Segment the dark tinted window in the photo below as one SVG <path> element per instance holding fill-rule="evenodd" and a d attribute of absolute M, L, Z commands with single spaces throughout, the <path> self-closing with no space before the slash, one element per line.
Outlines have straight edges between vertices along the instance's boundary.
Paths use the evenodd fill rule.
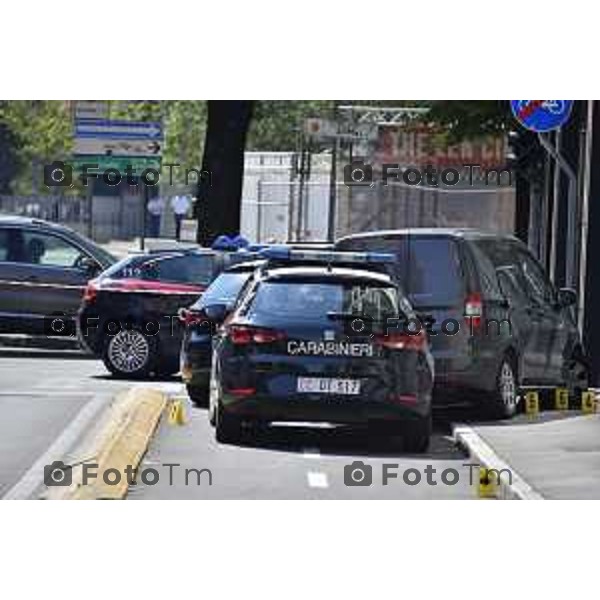
<path fill-rule="evenodd" d="M 444 238 L 429 238 L 417 236 L 387 237 L 374 237 L 342 240 L 335 248 L 341 250 L 393 252 L 398 258 L 396 273 L 399 283 L 415 308 L 454 306 L 463 302 L 464 288 L 458 250 L 455 240 Z"/>
<path fill-rule="evenodd" d="M 215 267 L 213 255 L 191 254 L 184 255 L 163 255 L 150 258 L 146 257 L 142 259 L 135 257 L 130 258 L 117 264 L 105 271 L 104 275 L 113 278 L 136 278 L 145 280 L 208 285 L 212 280 Z"/>
<path fill-rule="evenodd" d="M 9 260 L 9 252 L 10 248 L 9 243 L 9 232 L 5 229 L 0 229 L 0 261 L 5 261 Z"/>
<path fill-rule="evenodd" d="M 198 302 L 196 306 L 206 306 L 212 304 L 225 304 L 230 305 L 235 302 L 242 288 L 251 276 L 252 272 L 242 272 L 240 273 L 223 273 L 216 278 Z"/>
<path fill-rule="evenodd" d="M 264 282 L 260 284 L 247 312 L 249 316 L 285 317 L 297 321 L 305 321 L 324 320 L 328 313 L 342 313 L 368 316 L 377 321 L 385 321 L 386 317 L 399 317 L 398 298 L 396 288 L 389 286 L 380 286 L 361 283 L 345 282 L 328 283 L 320 282 L 279 281 L 275 282 Z"/>

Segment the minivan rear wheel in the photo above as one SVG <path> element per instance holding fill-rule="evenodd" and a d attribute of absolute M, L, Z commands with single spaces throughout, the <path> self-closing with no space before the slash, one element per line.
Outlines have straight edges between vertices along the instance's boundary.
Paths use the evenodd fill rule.
<path fill-rule="evenodd" d="M 511 418 L 516 414 L 518 405 L 519 395 L 517 374 L 514 362 L 511 357 L 505 356 L 501 362 L 496 379 L 496 384 L 493 396 L 491 409 L 492 417 L 500 419 Z"/>

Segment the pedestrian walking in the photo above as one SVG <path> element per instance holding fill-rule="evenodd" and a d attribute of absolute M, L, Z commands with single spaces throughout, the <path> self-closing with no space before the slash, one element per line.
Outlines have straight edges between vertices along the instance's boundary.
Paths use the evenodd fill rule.
<path fill-rule="evenodd" d="M 181 226 L 183 220 L 187 215 L 191 206 L 191 199 L 186 195 L 176 195 L 171 200 L 171 206 L 173 210 L 175 221 L 175 238 L 179 241 L 181 237 Z"/>
<path fill-rule="evenodd" d="M 165 206 L 165 202 L 163 198 L 159 196 L 150 199 L 147 205 L 147 210 L 149 214 L 150 221 L 149 225 L 150 225 L 149 237 L 156 238 L 160 237 L 161 221 Z"/>

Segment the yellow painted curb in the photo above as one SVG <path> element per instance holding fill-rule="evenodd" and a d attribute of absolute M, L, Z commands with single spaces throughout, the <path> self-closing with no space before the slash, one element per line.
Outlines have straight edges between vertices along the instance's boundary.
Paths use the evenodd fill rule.
<path fill-rule="evenodd" d="M 167 403 L 167 395 L 157 389 L 145 388 L 133 388 L 117 397 L 110 410 L 105 423 L 90 450 L 81 460 L 87 464 L 97 464 L 98 468 L 94 472 L 95 478 L 89 478 L 87 485 L 83 485 L 83 466 L 79 465 L 73 468 L 73 483 L 68 487 L 59 487 L 49 488 L 48 499 L 123 499 L 129 488 L 125 469 L 129 466 L 136 470 L 145 453 Z M 121 474 L 120 481 L 112 486 L 104 481 L 104 472 L 112 468 Z"/>

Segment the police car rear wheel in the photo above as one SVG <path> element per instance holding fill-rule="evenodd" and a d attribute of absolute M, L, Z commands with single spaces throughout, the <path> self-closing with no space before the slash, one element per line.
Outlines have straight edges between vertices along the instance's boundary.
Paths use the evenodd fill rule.
<path fill-rule="evenodd" d="M 157 343 L 153 337 L 146 336 L 137 330 L 123 330 L 113 336 L 107 336 L 104 345 L 102 359 L 107 369 L 116 377 L 127 378 L 143 378 L 148 377 L 153 368 L 155 360 Z"/>
<path fill-rule="evenodd" d="M 242 425 L 241 420 L 236 417 L 225 412 L 220 402 L 216 403 L 215 420 L 216 440 L 220 443 L 234 443 L 240 440 L 242 431 Z"/>
<path fill-rule="evenodd" d="M 204 386 L 187 384 L 186 387 L 188 395 L 193 403 L 197 406 L 202 407 L 207 407 L 209 402 L 209 392 L 208 387 Z"/>
<path fill-rule="evenodd" d="M 411 422 L 405 429 L 403 442 L 405 451 L 412 453 L 423 453 L 427 451 L 429 447 L 432 427 L 431 413 L 427 416 Z"/>

